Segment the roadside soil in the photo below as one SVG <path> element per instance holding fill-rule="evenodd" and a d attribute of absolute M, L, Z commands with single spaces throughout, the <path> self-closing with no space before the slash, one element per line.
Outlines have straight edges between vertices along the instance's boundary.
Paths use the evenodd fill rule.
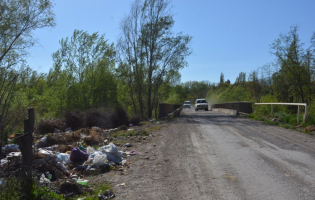
<path fill-rule="evenodd" d="M 87 177 L 91 183 L 111 182 L 117 199 L 312 199 L 315 191 L 315 140 L 314 136 L 270 125 L 240 117 L 230 116 L 212 111 L 200 111 L 196 112 L 191 109 L 183 109 L 180 117 L 161 121 L 157 124 L 151 125 L 154 130 L 151 134 L 152 138 L 144 142 L 134 142 L 132 147 L 124 147 L 118 150 L 135 150 L 139 154 L 127 157 L 128 166 L 118 170 L 113 170 L 109 173 Z"/>

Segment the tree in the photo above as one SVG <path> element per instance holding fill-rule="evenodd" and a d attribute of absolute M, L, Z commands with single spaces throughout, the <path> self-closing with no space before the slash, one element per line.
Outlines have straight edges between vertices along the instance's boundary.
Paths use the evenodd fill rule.
<path fill-rule="evenodd" d="M 53 56 L 54 65 L 48 75 L 48 82 L 50 86 L 62 89 L 58 95 L 59 99 L 63 99 L 66 104 L 62 104 L 69 109 L 78 109 L 82 110 L 92 108 L 96 108 L 111 103 L 116 102 L 116 85 L 114 80 L 113 73 L 115 62 L 115 52 L 113 44 L 108 44 L 105 39 L 105 35 L 100 35 L 97 33 L 89 34 L 85 31 L 75 30 L 71 38 L 60 39 L 61 48 L 54 53 Z M 59 107 L 63 110 L 67 108 L 64 107 Z"/>
<path fill-rule="evenodd" d="M 279 38 L 271 45 L 272 52 L 271 53 L 275 55 L 278 61 L 280 68 L 278 75 L 280 75 L 282 81 L 285 82 L 288 87 L 287 89 L 291 95 L 295 97 L 297 101 L 301 101 L 307 103 L 312 99 L 310 95 L 312 91 L 311 86 L 311 78 L 314 74 L 314 65 L 312 65 L 312 61 L 313 57 L 311 50 L 309 49 L 304 50 L 303 48 L 304 44 L 300 42 L 297 26 L 293 26 L 287 35 L 281 34 Z"/>
<path fill-rule="evenodd" d="M 19 74 L 12 68 L 19 64 L 27 53 L 27 49 L 35 44 L 36 40 L 34 39 L 32 34 L 34 30 L 46 27 L 51 27 L 55 26 L 54 15 L 52 12 L 52 4 L 50 0 L 1 0 L 0 3 L 0 138 L 4 140 L 4 130 L 6 118 L 10 105 L 14 90 Z M 32 175 L 30 169 L 24 172 L 27 174 L 26 180 L 22 186 L 25 192 L 22 198 L 31 199 L 32 195 L 31 191 L 32 187 L 31 180 L 32 182 Z M 26 159 L 23 151 L 22 151 L 23 159 L 23 163 Z M 1 152 L 2 142 L 0 142 L 0 158 L 1 156 Z M 29 155 L 28 159 L 33 155 Z"/>
<path fill-rule="evenodd" d="M 54 15 L 52 11 L 52 4 L 50 0 L 17 0 L 13 1 L 9 0 L 2 0 L 0 4 L 0 63 L 1 67 L 10 67 L 16 64 L 23 59 L 23 58 L 27 53 L 27 49 L 35 44 L 36 40 L 34 39 L 32 34 L 34 30 L 47 27 L 53 27 L 55 24 Z"/>
<path fill-rule="evenodd" d="M 32 34 L 34 30 L 47 27 L 51 27 L 55 26 L 54 15 L 52 12 L 52 3 L 48 0 L 28 0 L 30 1 L 20 0 L 13 1 L 7 0 L 2 0 L 0 3 L 0 69 L 1 73 L 0 80 L 0 128 L 0 136 L 3 141 L 4 135 L 3 131 L 5 126 L 5 119 L 9 108 L 13 93 L 19 74 L 13 67 L 17 66 L 27 54 L 27 49 L 37 43 Z"/>
<path fill-rule="evenodd" d="M 141 116 L 151 118 L 154 105 L 160 100 L 159 95 L 159 89 L 162 84 L 169 81 L 171 77 L 168 75 L 172 72 L 176 72 L 187 65 L 185 58 L 191 54 L 188 44 L 193 37 L 179 33 L 175 35 L 171 32 L 174 22 L 170 7 L 170 1 L 164 0 L 145 0 L 144 2 L 137 0 L 132 5 L 130 14 L 123 19 L 120 26 L 122 34 L 118 41 L 117 47 L 119 54 L 118 58 L 120 63 L 119 72 L 120 76 L 127 80 L 127 83 L 130 87 L 130 94 L 134 107 L 134 111 L 140 113 Z"/>
<path fill-rule="evenodd" d="M 220 78 L 220 84 L 223 84 L 224 82 L 224 75 L 221 71 Z"/>

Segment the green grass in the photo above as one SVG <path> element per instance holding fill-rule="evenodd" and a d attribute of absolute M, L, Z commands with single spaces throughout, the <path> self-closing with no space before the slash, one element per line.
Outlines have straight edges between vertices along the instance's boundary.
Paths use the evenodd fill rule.
<path fill-rule="evenodd" d="M 34 199 L 37 200 L 52 200 L 50 199 L 58 200 L 62 200 L 64 199 L 62 195 L 57 194 L 50 189 L 51 188 L 43 187 L 39 187 L 35 189 L 34 193 L 35 197 Z"/>
<path fill-rule="evenodd" d="M 89 187 L 93 190 L 93 192 L 91 195 L 90 193 L 84 194 L 79 197 L 73 198 L 71 198 L 71 200 L 75 200 L 79 198 L 85 198 L 85 200 L 98 200 L 98 196 L 99 194 L 103 194 L 106 190 L 110 190 L 113 191 L 113 190 L 110 184 L 109 183 L 106 183 L 102 184 L 94 184 Z"/>

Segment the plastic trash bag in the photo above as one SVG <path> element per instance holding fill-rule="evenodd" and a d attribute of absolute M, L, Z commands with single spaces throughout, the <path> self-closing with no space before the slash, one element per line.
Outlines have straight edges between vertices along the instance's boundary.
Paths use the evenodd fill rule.
<path fill-rule="evenodd" d="M 95 149 L 91 147 L 87 147 L 86 152 L 89 154 L 95 151 Z"/>
<path fill-rule="evenodd" d="M 89 156 L 90 155 L 85 152 L 81 150 L 76 147 L 74 147 L 71 152 L 70 156 L 70 160 L 74 162 L 78 162 L 85 161 L 88 159 Z"/>
<path fill-rule="evenodd" d="M 39 179 L 40 183 L 50 183 L 50 180 L 46 178 L 44 174 L 42 174 L 40 180 Z"/>
<path fill-rule="evenodd" d="M 41 138 L 39 142 L 35 144 L 36 149 L 37 148 L 40 148 L 48 146 L 47 141 L 47 136 L 43 136 L 45 137 Z"/>
<path fill-rule="evenodd" d="M 56 154 L 57 160 L 57 162 L 62 162 L 66 164 L 70 164 L 72 161 L 70 159 L 70 155 L 66 153 L 58 153 Z"/>
<path fill-rule="evenodd" d="M 10 145 L 6 145 L 4 148 L 5 151 L 8 152 L 19 152 L 20 150 L 19 151 L 19 146 L 15 144 L 8 144 Z"/>
<path fill-rule="evenodd" d="M 97 168 L 99 168 L 101 165 L 106 164 L 107 160 L 107 156 L 104 154 L 100 155 L 96 155 L 93 160 L 92 164 Z"/>
<path fill-rule="evenodd" d="M 98 150 L 102 152 L 104 154 L 106 154 L 108 162 L 109 161 L 113 161 L 111 162 L 119 163 L 122 159 L 122 154 L 118 149 L 113 143 L 110 143 L 110 144 L 99 148 Z"/>

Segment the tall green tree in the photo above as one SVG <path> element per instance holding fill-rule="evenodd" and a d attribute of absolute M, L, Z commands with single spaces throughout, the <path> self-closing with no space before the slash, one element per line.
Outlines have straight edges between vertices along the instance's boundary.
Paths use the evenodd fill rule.
<path fill-rule="evenodd" d="M 187 65 L 185 58 L 191 54 L 188 44 L 190 43 L 192 37 L 181 33 L 173 34 L 171 30 L 174 24 L 173 16 L 170 7 L 170 1 L 164 0 L 147 0 L 143 1 L 137 0 L 131 6 L 130 14 L 123 19 L 120 26 L 122 34 L 118 41 L 117 48 L 119 52 L 119 74 L 126 79 L 130 88 L 129 92 L 134 106 L 134 110 L 144 117 L 151 118 L 153 108 L 159 100 L 159 87 L 169 80 L 170 76 L 168 76 L 172 71 L 176 72 Z"/>
<path fill-rule="evenodd" d="M 111 103 L 116 103 L 116 85 L 114 77 L 115 53 L 114 44 L 108 44 L 107 40 L 105 40 L 105 35 L 100 35 L 97 33 L 90 34 L 85 31 L 79 30 L 75 30 L 71 38 L 60 39 L 61 48 L 54 53 L 53 54 L 53 58 L 54 64 L 47 77 L 48 85 L 59 88 L 63 88 L 58 95 L 60 99 L 64 99 L 65 104 L 60 105 L 65 106 L 69 109 L 81 109 L 81 110 L 109 105 Z M 62 110 L 66 109 L 61 107 Z"/>
<path fill-rule="evenodd" d="M 271 45 L 272 52 L 276 57 L 278 61 L 280 68 L 278 75 L 281 76 L 282 81 L 288 86 L 287 89 L 291 95 L 295 97 L 296 101 L 301 101 L 306 103 L 310 102 L 310 95 L 312 91 L 311 86 L 312 82 L 311 78 L 314 74 L 314 66 L 312 63 L 313 56 L 310 48 L 306 49 L 303 48 L 304 44 L 300 42 L 298 34 L 298 30 L 297 26 L 293 26 L 287 35 L 281 34 L 279 38 Z"/>

